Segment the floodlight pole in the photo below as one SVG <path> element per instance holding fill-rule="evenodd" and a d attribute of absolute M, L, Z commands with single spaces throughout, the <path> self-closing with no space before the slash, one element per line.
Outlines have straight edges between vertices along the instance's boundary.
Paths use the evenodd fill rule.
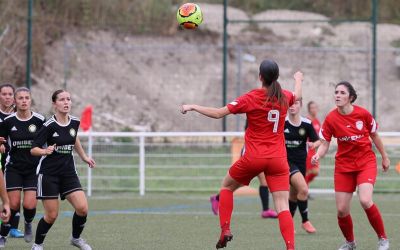
<path fill-rule="evenodd" d="M 32 38 L 32 14 L 33 4 L 33 0 L 28 0 L 28 9 L 27 28 L 27 50 L 26 69 L 26 86 L 29 90 L 31 87 L 31 64 L 32 58 L 31 58 Z"/>
<path fill-rule="evenodd" d="M 228 22 L 227 13 L 227 0 L 224 0 L 223 15 L 223 69 L 222 90 L 222 106 L 225 106 L 227 103 L 227 26 Z M 224 133 L 227 129 L 226 122 L 226 117 L 223 117 L 222 122 L 222 130 Z"/>
<path fill-rule="evenodd" d="M 372 114 L 377 120 L 376 99 L 376 94 L 377 76 L 376 72 L 377 68 L 377 32 L 378 12 L 377 14 L 378 8 L 378 0 L 372 0 L 372 11 L 371 15 L 372 33 L 372 80 Z"/>

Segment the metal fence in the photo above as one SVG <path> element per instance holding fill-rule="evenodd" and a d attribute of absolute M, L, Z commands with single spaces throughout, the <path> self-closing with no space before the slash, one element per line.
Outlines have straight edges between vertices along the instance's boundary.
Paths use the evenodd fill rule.
<path fill-rule="evenodd" d="M 143 195 L 147 192 L 214 192 L 218 190 L 222 179 L 231 164 L 233 155 L 240 152 L 232 152 L 232 139 L 244 136 L 239 132 L 171 132 L 159 133 L 143 132 L 137 133 L 127 132 L 123 133 L 117 132 L 92 132 L 79 134 L 83 144 L 89 154 L 93 156 L 97 163 L 97 168 L 92 170 L 78 160 L 78 172 L 89 196 L 95 193 L 118 192 L 138 192 Z M 311 190 L 319 192 L 326 192 L 333 189 L 333 151 L 337 147 L 333 144 L 328 154 L 321 163 L 321 173 L 311 185 Z M 400 188 L 400 177 L 396 171 L 392 169 L 387 173 L 379 175 L 375 190 L 379 192 L 398 192 Z M 393 165 L 400 161 L 400 132 L 381 133 Z M 251 186 L 257 186 L 258 182 L 252 182 Z"/>

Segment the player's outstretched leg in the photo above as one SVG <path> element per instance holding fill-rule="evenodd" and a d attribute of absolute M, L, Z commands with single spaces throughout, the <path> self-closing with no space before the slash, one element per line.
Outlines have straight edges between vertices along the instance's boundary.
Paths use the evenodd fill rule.
<path fill-rule="evenodd" d="M 220 219 L 221 233 L 218 241 L 216 245 L 217 249 L 226 247 L 227 243 L 233 239 L 233 236 L 230 230 L 230 225 L 231 217 L 233 209 L 233 191 L 226 189 L 221 189 L 219 197 L 219 213 Z"/>

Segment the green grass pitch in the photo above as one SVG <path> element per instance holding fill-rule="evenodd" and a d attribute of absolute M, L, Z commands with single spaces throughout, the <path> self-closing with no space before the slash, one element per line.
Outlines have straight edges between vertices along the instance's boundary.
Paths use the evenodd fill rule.
<path fill-rule="evenodd" d="M 92 245 L 93 249 L 105 250 L 150 249 L 181 250 L 196 249 L 215 249 L 215 244 L 219 236 L 219 225 L 218 218 L 211 213 L 208 194 L 156 193 L 150 193 L 142 197 L 132 193 L 128 194 L 114 193 L 107 196 L 95 196 L 89 199 L 90 213 L 83 236 Z M 246 250 L 265 249 L 269 250 L 284 249 L 284 244 L 278 228 L 278 221 L 274 219 L 261 219 L 260 214 L 261 205 L 258 196 L 237 196 L 235 200 L 235 205 L 231 228 L 234 238 L 227 249 Z M 316 228 L 318 233 L 310 236 L 301 229 L 299 213 L 295 217 L 297 250 L 328 249 L 337 249 L 343 240 L 337 224 L 335 204 L 333 195 L 321 195 L 310 201 L 310 219 Z M 388 236 L 391 242 L 391 249 L 400 249 L 400 241 L 398 237 L 400 218 L 398 207 L 400 200 L 400 194 L 377 194 L 374 198 L 383 215 Z M 68 203 L 64 201 L 60 209 L 59 218 L 48 234 L 45 241 L 45 249 L 77 249 L 69 245 L 71 230 L 72 209 Z M 377 238 L 358 202 L 358 197 L 354 195 L 352 212 L 358 249 L 376 249 Z M 8 238 L 7 249 L 29 249 L 31 245 L 27 243 L 22 239 L 14 239 Z M 38 205 L 38 213 L 42 214 L 42 204 Z M 36 228 L 38 216 L 34 222 Z M 19 228 L 23 228 L 22 222 Z"/>

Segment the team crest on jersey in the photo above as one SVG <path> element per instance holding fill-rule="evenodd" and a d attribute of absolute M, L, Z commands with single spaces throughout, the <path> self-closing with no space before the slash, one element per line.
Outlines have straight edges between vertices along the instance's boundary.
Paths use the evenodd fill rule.
<path fill-rule="evenodd" d="M 76 133 L 75 129 L 71 128 L 69 131 L 70 135 L 73 137 L 75 137 Z"/>
<path fill-rule="evenodd" d="M 300 128 L 299 130 L 299 134 L 300 136 L 304 136 L 306 133 L 305 129 L 304 128 Z"/>
<path fill-rule="evenodd" d="M 32 124 L 31 125 L 30 124 L 28 128 L 29 132 L 33 133 L 36 132 L 37 128 L 36 125 Z"/>
<path fill-rule="evenodd" d="M 363 126 L 363 122 L 361 121 L 357 121 L 356 123 L 356 127 L 358 130 L 362 130 Z"/>

